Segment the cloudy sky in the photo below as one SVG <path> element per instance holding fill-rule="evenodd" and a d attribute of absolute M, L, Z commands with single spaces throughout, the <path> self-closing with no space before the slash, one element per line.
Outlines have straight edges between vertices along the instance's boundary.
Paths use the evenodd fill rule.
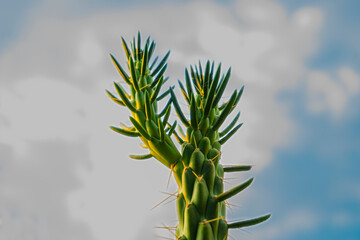
<path fill-rule="evenodd" d="M 216 1 L 204 0 L 196 1 L 166 0 L 144 1 L 37 0 L 2 1 L 0 16 L 0 239 L 19 240 L 76 240 L 159 239 L 172 236 L 160 226 L 176 226 L 175 205 L 173 201 L 152 209 L 158 203 L 177 190 L 173 181 L 167 188 L 169 171 L 155 160 L 138 162 L 129 159 L 128 154 L 143 152 L 137 140 L 126 138 L 110 131 L 108 126 L 117 124 L 121 121 L 128 123 L 128 111 L 117 106 L 106 97 L 105 89 L 113 89 L 112 82 L 120 79 L 107 54 L 112 53 L 124 64 L 124 56 L 121 46 L 120 35 L 129 40 L 140 30 L 144 37 L 150 35 L 157 43 L 156 55 L 163 56 L 169 48 L 171 52 L 168 65 L 169 85 L 175 85 L 177 79 L 184 79 L 184 67 L 209 59 L 232 68 L 232 77 L 225 98 L 230 96 L 230 90 L 245 85 L 245 91 L 239 107 L 244 125 L 237 135 L 224 146 L 222 161 L 226 164 L 251 164 L 255 166 L 250 173 L 229 175 L 225 181 L 228 188 L 254 175 L 255 181 L 251 187 L 231 200 L 232 206 L 228 219 L 244 219 L 272 212 L 272 219 L 258 226 L 230 232 L 232 239 L 257 240 L 337 239 L 356 240 L 360 235 L 360 69 L 359 2 L 354 0 L 334 1 L 237 0 Z"/>

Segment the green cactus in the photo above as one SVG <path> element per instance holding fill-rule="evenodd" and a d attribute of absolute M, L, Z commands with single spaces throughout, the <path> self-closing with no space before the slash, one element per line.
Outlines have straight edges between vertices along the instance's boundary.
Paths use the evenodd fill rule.
<path fill-rule="evenodd" d="M 235 108 L 240 99 L 244 88 L 234 91 L 229 100 L 219 106 L 220 101 L 230 78 L 230 69 L 222 76 L 220 63 L 215 70 L 214 63 L 206 62 L 205 69 L 200 65 L 194 68 L 190 66 L 190 72 L 185 68 L 185 87 L 179 80 L 179 85 L 190 110 L 190 121 L 186 118 L 171 87 L 160 95 L 161 88 L 168 78 L 163 77 L 167 66 L 166 62 L 169 55 L 169 51 L 156 66 L 157 57 L 149 64 L 155 48 L 155 43 L 148 37 L 142 49 L 140 32 L 137 39 L 133 38 L 130 48 L 122 37 L 122 42 L 127 60 L 128 74 L 111 54 L 110 56 L 123 79 L 129 86 L 129 93 L 118 83 L 113 83 L 120 99 L 110 92 L 106 91 L 110 98 L 117 103 L 128 108 L 131 112 L 130 120 L 134 126 L 130 127 L 123 125 L 110 127 L 114 131 L 127 136 L 140 138 L 150 153 L 145 155 L 129 155 L 135 159 L 146 159 L 154 157 L 172 171 L 179 188 L 177 196 L 177 211 L 179 223 L 176 228 L 175 239 L 200 240 L 223 240 L 228 238 L 228 229 L 251 226 L 263 222 L 271 216 L 267 215 L 253 219 L 230 223 L 226 222 L 226 200 L 242 191 L 252 183 L 253 178 L 229 190 L 224 193 L 223 181 L 224 173 L 250 170 L 251 166 L 238 165 L 223 167 L 220 163 L 222 145 L 241 127 L 243 123 L 237 124 L 239 112 L 226 128 L 220 131 L 225 120 Z M 187 129 L 185 134 L 178 125 L 179 134 L 176 129 L 177 122 L 168 123 L 172 104 L 181 122 Z M 164 108 L 160 112 L 158 108 L 158 102 L 166 97 L 170 98 Z M 172 140 L 172 134 L 182 147 L 180 153 Z"/>

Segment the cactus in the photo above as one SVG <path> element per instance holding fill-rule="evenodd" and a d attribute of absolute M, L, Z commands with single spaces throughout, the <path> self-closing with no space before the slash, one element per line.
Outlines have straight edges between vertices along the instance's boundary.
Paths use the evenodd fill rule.
<path fill-rule="evenodd" d="M 240 114 L 238 113 L 228 126 L 221 130 L 226 119 L 235 108 L 241 97 L 244 87 L 239 90 L 234 90 L 229 100 L 219 105 L 226 87 L 230 78 L 231 68 L 225 74 L 221 74 L 221 63 L 215 69 L 214 62 L 207 61 L 204 70 L 200 64 L 194 68 L 185 69 L 185 86 L 179 81 L 181 91 L 189 107 L 190 120 L 185 116 L 171 87 L 161 94 L 161 88 L 168 79 L 164 75 L 167 65 L 168 52 L 157 65 L 157 57 L 151 62 L 155 47 L 155 43 L 148 36 L 142 49 L 140 32 L 137 39 L 133 38 L 130 48 L 122 37 L 122 44 L 126 55 L 128 72 L 124 69 L 114 57 L 110 55 L 112 60 L 125 83 L 129 85 L 129 93 L 117 82 L 113 82 L 119 97 L 106 90 L 110 98 L 117 103 L 128 108 L 131 113 L 130 120 L 133 126 L 128 127 L 123 124 L 119 126 L 111 126 L 111 129 L 120 134 L 132 137 L 139 137 L 150 152 L 145 155 L 129 155 L 134 159 L 142 159 L 155 158 L 172 171 L 179 189 L 177 195 L 177 213 L 179 222 L 176 228 L 175 239 L 190 240 L 223 240 L 228 238 L 228 230 L 250 226 L 263 222 L 269 218 L 270 214 L 253 219 L 236 222 L 228 223 L 226 219 L 226 200 L 248 187 L 252 183 L 253 178 L 227 191 L 224 191 L 223 177 L 225 173 L 251 170 L 251 166 L 237 165 L 224 167 L 220 163 L 222 145 L 226 143 L 243 124 L 236 124 Z M 169 117 L 173 106 L 180 121 L 186 129 L 185 133 L 175 121 L 169 124 Z M 163 109 L 158 110 L 158 102 L 168 97 L 168 100 Z M 181 152 L 177 148 L 172 139 L 172 134 L 181 146 Z"/>

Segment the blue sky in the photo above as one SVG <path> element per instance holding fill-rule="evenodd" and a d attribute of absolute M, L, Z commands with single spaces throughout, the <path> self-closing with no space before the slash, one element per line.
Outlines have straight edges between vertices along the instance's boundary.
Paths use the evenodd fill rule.
<path fill-rule="evenodd" d="M 119 235 L 131 239 L 157 239 L 157 235 L 167 236 L 153 227 L 165 223 L 174 224 L 174 204 L 169 204 L 153 211 L 149 210 L 166 196 L 159 191 L 165 191 L 168 172 L 154 161 L 138 163 L 129 160 L 127 154 L 139 152 L 138 143 L 113 134 L 106 128 L 120 120 L 127 122 L 126 116 L 105 97 L 104 88 L 112 89 L 111 83 L 118 78 L 107 56 L 110 51 L 121 59 L 120 34 L 129 39 L 140 29 L 158 42 L 157 54 L 162 55 L 171 48 L 168 74 L 175 84 L 177 78 L 183 79 L 183 68 L 199 60 L 213 59 L 233 68 L 231 87 L 245 86 L 245 94 L 239 107 L 242 114 L 243 128 L 228 146 L 224 147 L 223 163 L 254 164 L 254 171 L 244 175 L 231 175 L 228 181 L 229 186 L 255 175 L 254 186 L 234 199 L 235 208 L 228 214 L 230 219 L 246 218 L 271 212 L 273 216 L 268 222 L 249 229 L 231 232 L 234 239 L 270 239 L 283 240 L 311 239 L 358 240 L 360 235 L 360 126 L 360 53 L 358 25 L 360 16 L 356 12 L 360 4 L 356 1 L 175 1 L 134 1 L 130 4 L 124 1 L 6 1 L 0 11 L 0 200 L 0 238 L 15 239 L 64 239 L 119 239 Z M 131 194 L 132 198 L 124 198 L 124 193 Z M 176 190 L 174 183 L 169 191 Z"/>

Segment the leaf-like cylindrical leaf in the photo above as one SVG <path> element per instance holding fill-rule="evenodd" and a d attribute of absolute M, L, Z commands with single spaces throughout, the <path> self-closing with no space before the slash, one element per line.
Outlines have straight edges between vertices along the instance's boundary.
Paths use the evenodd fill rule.
<path fill-rule="evenodd" d="M 219 136 L 222 137 L 230 131 L 235 125 L 237 121 L 240 116 L 240 112 L 239 112 L 232 121 L 224 130 L 219 133 Z"/>
<path fill-rule="evenodd" d="M 190 80 L 190 77 L 187 69 L 185 69 L 185 79 L 187 91 L 189 98 L 191 99 L 192 97 L 195 98 L 193 92 Z"/>
<path fill-rule="evenodd" d="M 136 71 L 134 62 L 132 58 L 129 58 L 130 68 L 131 75 L 132 79 L 133 87 L 134 87 L 136 91 L 140 91 L 140 90 L 137 77 L 136 75 Z"/>
<path fill-rule="evenodd" d="M 190 117 L 191 125 L 195 131 L 196 130 L 198 129 L 198 123 L 196 109 L 197 111 L 196 103 L 194 98 L 191 98 L 190 107 Z"/>
<path fill-rule="evenodd" d="M 219 117 L 213 126 L 213 130 L 218 130 L 219 128 L 225 120 L 228 115 L 229 114 L 233 104 L 235 100 L 237 95 L 237 91 L 235 90 L 230 99 L 224 110 L 221 113 Z"/>
<path fill-rule="evenodd" d="M 156 45 L 154 41 L 152 41 L 149 47 L 148 56 L 148 62 L 151 58 Z"/>
<path fill-rule="evenodd" d="M 169 93 L 170 95 L 170 89 L 167 90 L 158 97 L 157 98 L 156 100 L 159 101 L 166 97 Z M 175 87 L 173 86 L 169 88 L 173 89 Z M 164 82 L 163 83 L 164 85 Z"/>
<path fill-rule="evenodd" d="M 167 68 L 167 64 L 164 65 L 164 66 L 156 77 L 154 81 L 151 83 L 150 87 L 152 88 L 156 86 L 158 82 L 163 76 L 164 73 Z"/>
<path fill-rule="evenodd" d="M 169 131 L 168 136 L 171 136 L 175 130 L 177 123 L 176 119 L 171 127 L 170 127 Z"/>
<path fill-rule="evenodd" d="M 123 106 L 125 106 L 124 102 L 117 98 L 110 92 L 107 90 L 106 91 L 107 95 L 115 102 Z"/>
<path fill-rule="evenodd" d="M 117 91 L 123 102 L 132 112 L 136 112 L 136 108 L 134 107 L 127 97 L 125 92 L 122 88 L 118 83 L 114 82 L 114 85 Z"/>
<path fill-rule="evenodd" d="M 146 71 L 148 64 L 148 51 L 147 47 L 149 46 L 145 45 L 142 59 L 141 74 L 143 76 L 145 76 Z"/>
<path fill-rule="evenodd" d="M 211 62 L 207 61 L 205 69 L 204 81 L 203 83 L 204 97 L 206 98 L 208 94 L 209 87 L 210 81 L 210 63 Z"/>
<path fill-rule="evenodd" d="M 155 89 L 152 94 L 150 100 L 152 104 L 155 100 L 156 100 L 161 88 L 163 84 L 163 76 L 161 76 L 160 80 L 158 82 L 158 84 L 157 84 Z"/>
<path fill-rule="evenodd" d="M 182 111 L 175 95 L 172 89 L 170 87 L 170 92 L 172 101 L 175 108 L 175 110 L 179 118 L 183 124 L 187 127 L 191 126 L 190 125 L 189 122 L 186 118 Z"/>
<path fill-rule="evenodd" d="M 168 108 L 170 107 L 171 108 L 172 99 L 170 98 L 162 111 L 158 114 L 157 115 L 158 118 L 162 117 L 165 113 L 166 114 Z"/>
<path fill-rule="evenodd" d="M 121 37 L 122 43 L 125 53 L 127 59 L 129 59 L 129 56 L 131 56 L 131 53 L 128 47 L 126 42 L 123 37 Z"/>
<path fill-rule="evenodd" d="M 130 121 L 132 122 L 134 126 L 141 135 L 148 140 L 151 140 L 151 137 L 143 127 L 132 117 L 130 117 Z"/>
<path fill-rule="evenodd" d="M 186 92 L 184 87 L 182 83 L 178 80 L 178 83 L 181 89 L 181 91 L 184 97 L 188 104 L 190 104 L 190 99 L 188 95 L 187 96 L 187 92 Z"/>
<path fill-rule="evenodd" d="M 165 135 L 164 126 L 160 118 L 158 118 L 158 126 L 159 130 L 160 140 L 162 142 L 164 141 Z"/>
<path fill-rule="evenodd" d="M 140 59 L 141 43 L 141 36 L 140 31 L 138 31 L 137 44 L 136 50 L 137 58 L 138 59 Z"/>
<path fill-rule="evenodd" d="M 155 76 L 160 70 L 164 65 L 165 64 L 170 53 L 170 51 L 168 51 L 157 67 L 151 74 L 151 76 Z"/>
<path fill-rule="evenodd" d="M 219 102 L 226 87 L 230 77 L 231 73 L 231 68 L 229 68 L 225 76 L 222 80 L 216 92 L 216 95 L 213 102 L 213 106 L 217 106 L 217 105 Z"/>
<path fill-rule="evenodd" d="M 127 84 L 131 85 L 131 82 L 129 76 L 127 74 L 118 62 L 111 53 L 110 56 L 112 60 L 118 71 L 124 80 Z"/>
<path fill-rule="evenodd" d="M 171 107 L 170 104 L 166 110 L 165 116 L 164 117 L 162 123 L 164 127 L 167 125 L 169 117 L 170 117 L 171 109 Z"/>
<path fill-rule="evenodd" d="M 234 172 L 243 171 L 247 171 L 251 170 L 252 166 L 248 165 L 235 165 L 231 166 L 224 166 L 223 168 L 224 172 Z"/>
<path fill-rule="evenodd" d="M 228 228 L 231 229 L 245 227 L 252 226 L 261 223 L 265 221 L 271 217 L 271 214 L 270 214 L 256 218 L 242 221 L 231 223 L 228 224 Z"/>
<path fill-rule="evenodd" d="M 219 64 L 217 71 L 213 80 L 211 84 L 209 93 L 206 99 L 206 103 L 204 109 L 204 117 L 207 117 L 209 114 L 210 110 L 213 105 L 213 101 L 214 99 L 215 93 L 218 83 L 220 75 L 221 68 L 221 64 Z"/>
<path fill-rule="evenodd" d="M 252 183 L 253 179 L 254 178 L 251 178 L 244 183 L 239 185 L 238 186 L 231 189 L 218 195 L 217 194 L 216 200 L 219 202 L 223 201 L 235 195 L 240 192 L 246 188 Z"/>
<path fill-rule="evenodd" d="M 123 135 L 133 137 L 137 137 L 141 135 L 137 132 L 135 132 L 131 131 L 116 127 L 112 126 L 110 128 L 114 131 Z"/>
<path fill-rule="evenodd" d="M 244 86 L 242 86 L 238 93 L 237 98 L 236 98 L 234 103 L 230 112 L 232 112 L 234 110 L 238 103 L 242 95 L 244 90 Z"/>
<path fill-rule="evenodd" d="M 145 101 L 145 111 L 147 119 L 152 119 L 152 113 L 151 104 L 148 92 L 146 90 L 144 95 Z"/>
<path fill-rule="evenodd" d="M 198 77 L 194 71 L 194 70 L 192 66 L 190 66 L 190 72 L 192 81 L 196 91 L 198 94 L 202 94 L 201 88 L 200 86 L 200 82 L 198 78 Z"/>
<path fill-rule="evenodd" d="M 148 154 L 144 155 L 129 155 L 130 158 L 138 160 L 144 160 L 152 158 L 154 156 L 151 154 Z"/>
<path fill-rule="evenodd" d="M 239 128 L 244 124 L 242 123 L 239 124 L 230 131 L 229 133 L 219 140 L 219 142 L 221 145 L 225 143 L 230 137 L 234 135 Z"/>

